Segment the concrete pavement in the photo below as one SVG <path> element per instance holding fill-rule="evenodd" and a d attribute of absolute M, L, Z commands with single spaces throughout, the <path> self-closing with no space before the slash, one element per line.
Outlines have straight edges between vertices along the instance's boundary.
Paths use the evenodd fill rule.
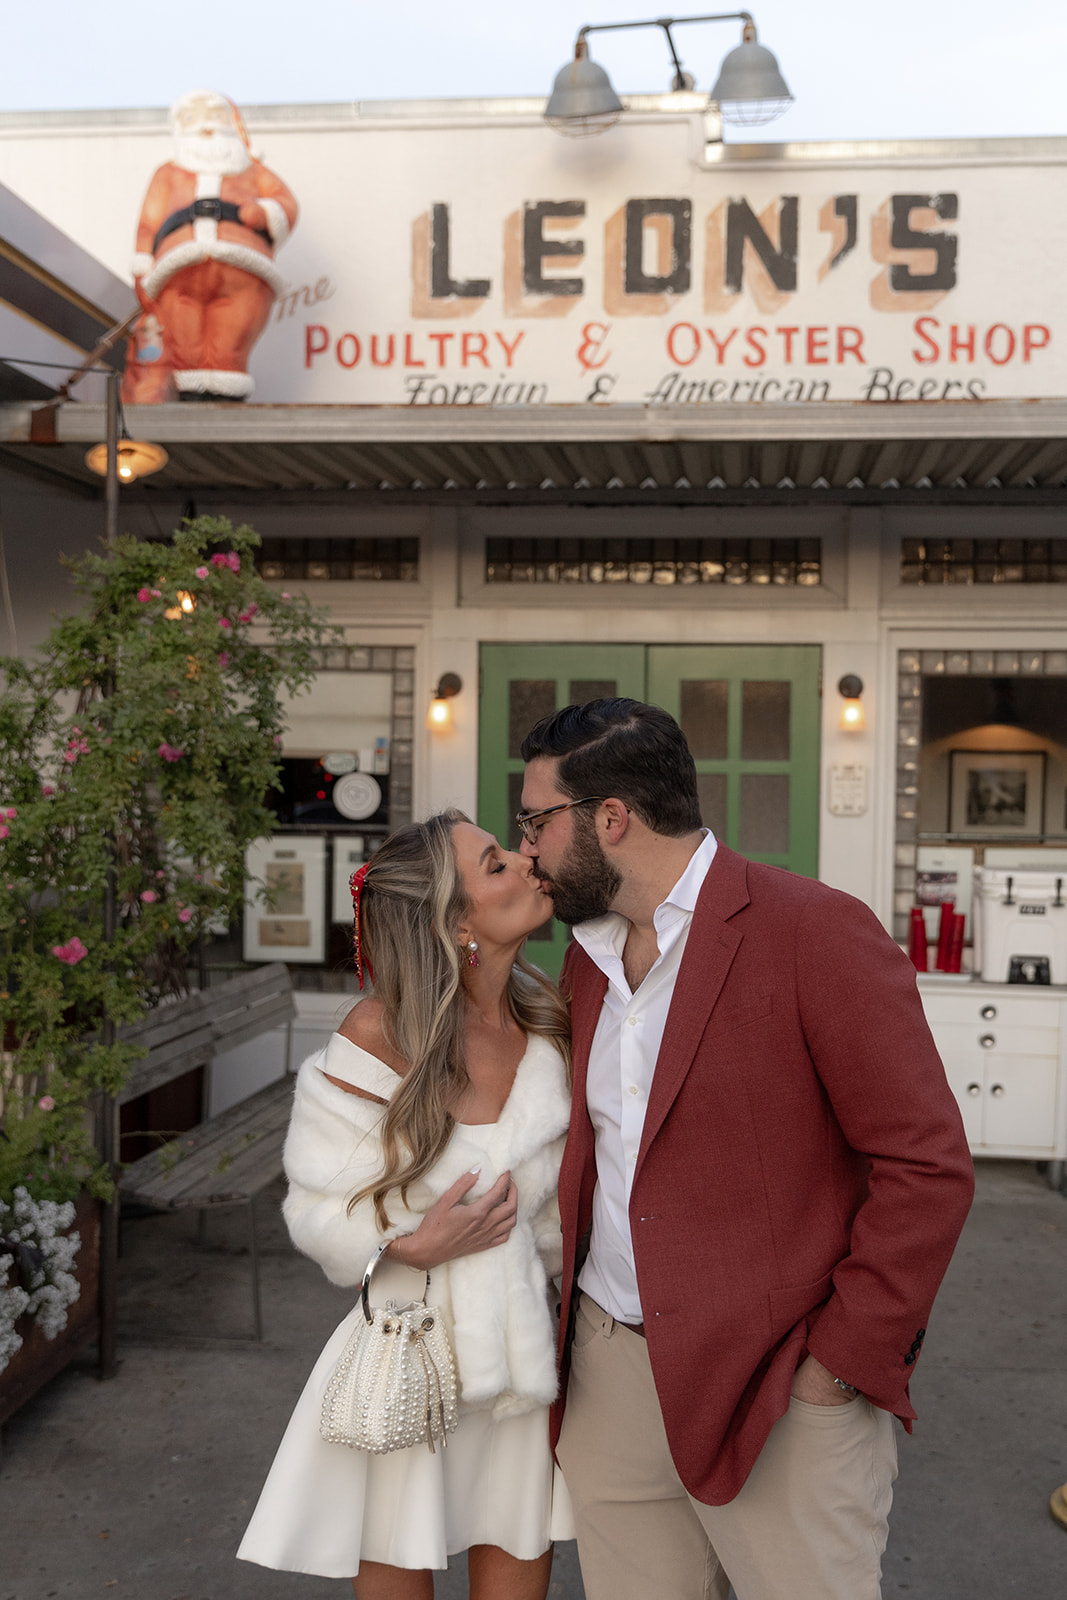
<path fill-rule="evenodd" d="M 279 1187 L 263 1195 L 259 1208 L 266 1339 L 264 1344 L 176 1343 L 172 1333 L 241 1334 L 249 1330 L 251 1314 L 244 1218 L 237 1212 L 209 1217 L 207 1248 L 197 1248 L 193 1217 L 148 1217 L 126 1224 L 122 1269 L 122 1367 L 116 1381 L 99 1385 L 88 1359 L 60 1376 L 4 1427 L 0 1489 L 0 1600 L 319 1600 L 351 1594 L 347 1584 L 268 1571 L 235 1562 L 232 1555 L 296 1396 L 319 1347 L 351 1301 L 289 1247 L 278 1215 Z M 1067 1532 L 1048 1515 L 1048 1496 L 1067 1476 L 1067 1201 L 1025 1163 L 980 1163 L 978 1197 L 930 1325 L 913 1393 L 920 1420 L 913 1438 L 900 1437 L 901 1462 L 884 1583 L 884 1600 L 1063 1600 L 1067 1592 Z M 558 1550 L 552 1589 L 553 1600 L 582 1600 L 573 1545 Z M 437 1582 L 438 1600 L 457 1600 L 466 1593 L 461 1561 Z"/>

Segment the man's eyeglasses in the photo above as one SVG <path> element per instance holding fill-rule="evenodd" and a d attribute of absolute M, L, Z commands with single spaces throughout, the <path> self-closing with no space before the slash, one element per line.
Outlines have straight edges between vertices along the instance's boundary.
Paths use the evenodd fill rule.
<path fill-rule="evenodd" d="M 605 797 L 585 797 L 540 810 L 516 814 L 515 820 L 524 839 L 531 844 L 537 843 L 539 833 L 545 819 L 556 813 L 589 803 L 601 803 Z"/>

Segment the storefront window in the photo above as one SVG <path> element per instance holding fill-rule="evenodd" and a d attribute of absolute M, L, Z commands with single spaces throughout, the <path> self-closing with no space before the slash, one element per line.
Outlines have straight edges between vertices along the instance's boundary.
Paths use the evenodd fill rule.
<path fill-rule="evenodd" d="M 984 649 L 900 651 L 898 664 L 894 934 L 906 939 L 909 912 L 917 904 L 936 909 L 942 898 L 953 898 L 957 910 L 969 916 L 971 875 L 975 866 L 1048 861 L 1050 865 L 1067 863 L 1067 650 Z"/>
<path fill-rule="evenodd" d="M 493 538 L 485 540 L 485 581 L 489 584 L 569 584 L 652 586 L 732 585 L 814 587 L 822 584 L 822 548 L 820 539 L 626 538 Z"/>
<path fill-rule="evenodd" d="M 901 546 L 900 581 L 905 585 L 1067 583 L 1067 539 L 905 539 Z"/>

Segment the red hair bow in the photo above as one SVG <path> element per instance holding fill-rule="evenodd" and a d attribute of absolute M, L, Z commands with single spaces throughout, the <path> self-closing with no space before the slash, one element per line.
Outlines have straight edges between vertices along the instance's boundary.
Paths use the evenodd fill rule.
<path fill-rule="evenodd" d="M 369 960 L 365 961 L 362 951 L 361 899 L 370 863 L 364 863 L 350 877 L 350 887 L 354 908 L 354 923 L 353 950 L 360 991 L 364 986 L 364 965 L 368 976 L 373 984 L 374 976 Z"/>

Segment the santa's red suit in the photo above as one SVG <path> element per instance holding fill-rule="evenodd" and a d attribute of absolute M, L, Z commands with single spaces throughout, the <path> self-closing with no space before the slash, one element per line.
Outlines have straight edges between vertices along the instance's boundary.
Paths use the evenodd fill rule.
<path fill-rule="evenodd" d="M 189 102 L 208 112 L 199 123 L 187 119 L 178 127 L 178 160 L 162 165 L 153 176 L 141 212 L 134 265 L 135 286 L 147 317 L 155 315 L 163 331 L 162 354 L 144 361 L 136 329 L 123 392 L 124 400 L 147 402 L 169 398 L 173 388 L 181 398 L 246 399 L 255 387 L 247 368 L 250 353 L 269 316 L 272 303 L 283 282 L 272 257 L 296 222 L 297 204 L 286 185 L 249 153 L 236 109 L 220 96 L 190 95 L 175 108 L 176 119 Z"/>

